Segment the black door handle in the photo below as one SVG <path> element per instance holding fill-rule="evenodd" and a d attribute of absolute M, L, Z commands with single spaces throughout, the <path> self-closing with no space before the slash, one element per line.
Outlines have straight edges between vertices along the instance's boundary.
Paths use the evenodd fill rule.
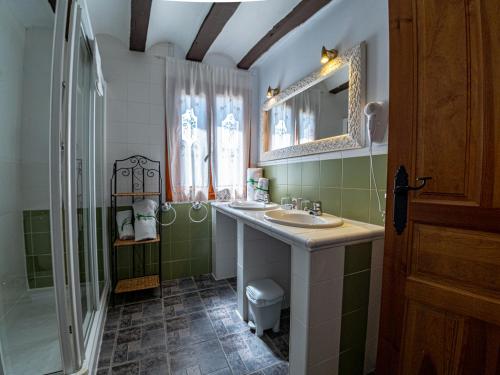
<path fill-rule="evenodd" d="M 394 191 L 394 201 L 393 220 L 394 226 L 398 235 L 402 234 L 406 226 L 407 220 L 408 192 L 420 190 L 426 186 L 428 180 L 433 178 L 428 176 L 422 177 L 418 177 L 417 180 L 421 183 L 417 186 L 409 186 L 408 181 L 408 174 L 404 166 L 402 164 L 398 169 L 395 176 Z"/>

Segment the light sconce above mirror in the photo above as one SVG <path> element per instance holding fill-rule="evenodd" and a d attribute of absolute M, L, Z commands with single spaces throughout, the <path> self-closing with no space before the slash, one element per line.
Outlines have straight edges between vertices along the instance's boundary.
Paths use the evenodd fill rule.
<path fill-rule="evenodd" d="M 271 88 L 271 86 L 269 86 L 267 92 L 266 97 L 269 99 L 279 94 L 280 93 L 280 89 L 279 87 L 275 88 Z"/>
<path fill-rule="evenodd" d="M 321 59 L 320 61 L 323 65 L 327 63 L 331 60 L 335 59 L 338 55 L 338 51 L 335 49 L 326 49 L 326 47 L 324 45 L 322 48 L 321 55 Z"/>

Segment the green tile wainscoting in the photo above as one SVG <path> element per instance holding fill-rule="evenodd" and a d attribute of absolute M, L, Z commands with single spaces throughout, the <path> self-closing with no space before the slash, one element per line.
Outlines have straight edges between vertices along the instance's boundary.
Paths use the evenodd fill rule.
<path fill-rule="evenodd" d="M 368 156 L 359 157 L 301 162 L 294 163 L 290 162 L 279 164 L 264 166 L 264 176 L 270 179 L 270 195 L 273 202 L 280 203 L 281 198 L 287 196 L 322 201 L 323 211 L 338 216 L 379 225 L 383 225 L 383 221 L 379 211 L 375 187 L 370 175 L 370 161 Z M 385 201 L 387 166 L 387 155 L 374 155 L 373 164 L 377 186 L 381 200 L 382 207 L 385 211 Z"/>
<path fill-rule="evenodd" d="M 25 245 L 26 267 L 29 289 L 48 287 L 53 286 L 52 265 L 50 228 L 50 219 L 49 210 L 27 210 L 23 212 L 24 237 Z"/>
<path fill-rule="evenodd" d="M 340 342 L 339 375 L 354 375 L 363 373 L 368 315 L 368 306 L 369 302 L 372 242 L 346 246 L 345 251 L 343 291 L 342 302 L 341 335 Z"/>
<path fill-rule="evenodd" d="M 192 203 L 173 203 L 177 216 L 175 222 L 170 226 L 161 228 L 162 274 L 162 279 L 166 280 L 211 273 L 211 210 L 208 206 L 208 216 L 202 223 L 193 223 L 189 218 L 189 210 Z M 143 253 L 145 257 L 145 270 L 147 275 L 158 273 L 158 244 L 144 245 L 144 252 L 141 246 L 136 246 L 134 251 L 132 247 L 118 247 L 118 279 L 123 279 L 143 275 Z M 206 212 L 202 209 L 198 211 L 192 210 L 192 215 L 195 220 L 201 220 Z M 162 213 L 162 223 L 169 223 L 173 217 L 173 212 Z M 121 206 L 119 210 L 131 209 L 131 207 Z M 110 235 L 109 239 L 114 239 L 114 235 Z"/>
<path fill-rule="evenodd" d="M 24 210 L 23 215 L 24 237 L 25 245 L 26 267 L 29 289 L 49 287 L 53 286 L 52 260 L 51 247 L 50 222 L 50 210 Z M 101 291 L 104 285 L 104 270 L 102 224 L 102 208 L 96 208 L 96 215 L 98 270 Z M 85 281 L 84 265 L 83 253 L 79 252 L 81 273 L 80 271 L 80 277 L 81 281 Z M 80 239 L 82 238 L 80 233 Z"/>

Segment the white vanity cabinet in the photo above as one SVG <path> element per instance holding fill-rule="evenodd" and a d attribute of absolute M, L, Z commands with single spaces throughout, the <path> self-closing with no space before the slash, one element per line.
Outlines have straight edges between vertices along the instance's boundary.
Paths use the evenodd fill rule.
<path fill-rule="evenodd" d="M 341 333 L 343 310 L 345 270 L 350 266 L 345 262 L 346 250 L 365 243 L 372 248 L 369 260 L 369 284 L 365 289 L 353 292 L 368 295 L 364 365 L 365 373 L 374 368 L 380 301 L 384 227 L 344 219 L 342 227 L 326 229 L 311 229 L 274 224 L 264 219 L 264 212 L 233 209 L 226 203 L 212 203 L 213 274 L 216 278 L 237 277 L 238 310 L 243 319 L 247 320 L 247 302 L 244 289 L 250 281 L 262 278 L 273 278 L 285 291 L 285 307 L 290 306 L 290 375 L 311 374 L 336 374 L 339 366 Z"/>

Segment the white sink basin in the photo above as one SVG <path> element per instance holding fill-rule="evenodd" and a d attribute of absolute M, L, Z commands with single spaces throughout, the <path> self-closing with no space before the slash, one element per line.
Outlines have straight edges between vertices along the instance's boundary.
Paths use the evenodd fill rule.
<path fill-rule="evenodd" d="M 232 208 L 246 210 L 271 210 L 275 209 L 279 207 L 279 205 L 275 203 L 272 203 L 266 204 L 262 202 L 237 200 L 230 203 L 229 206 Z"/>
<path fill-rule="evenodd" d="M 265 212 L 264 217 L 267 220 L 279 224 L 297 227 L 310 228 L 332 228 L 341 226 L 344 222 L 343 219 L 332 215 L 326 214 L 319 216 L 314 216 L 304 211 L 296 210 L 277 210 Z"/>

